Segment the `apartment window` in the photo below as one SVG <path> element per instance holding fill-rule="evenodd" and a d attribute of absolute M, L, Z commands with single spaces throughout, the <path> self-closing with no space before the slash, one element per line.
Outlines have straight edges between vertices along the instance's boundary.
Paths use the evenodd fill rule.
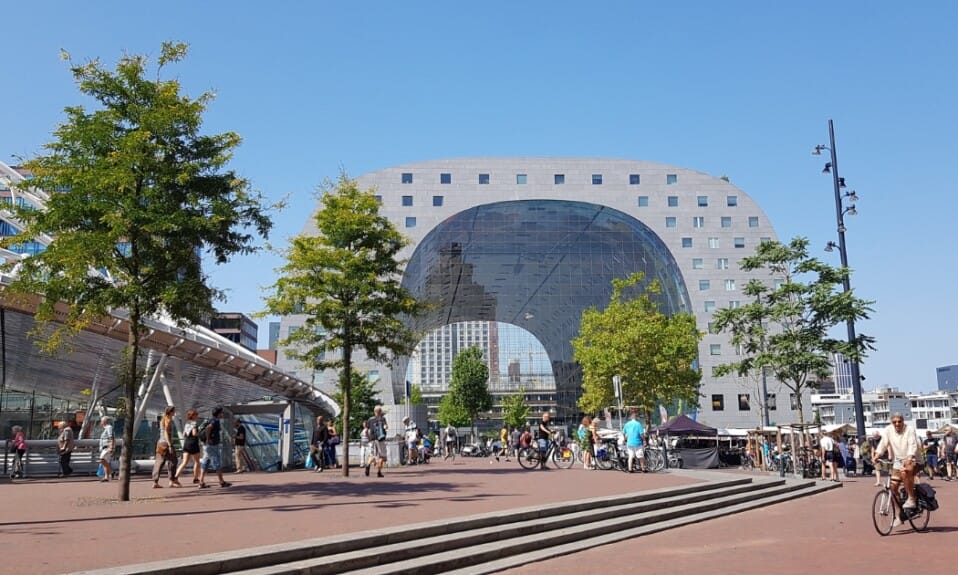
<path fill-rule="evenodd" d="M 678 198 L 677 196 L 668 196 L 667 199 L 667 205 L 670 207 L 678 207 L 679 203 Z"/>
<path fill-rule="evenodd" d="M 693 246 L 693 238 L 689 237 L 683 237 L 681 241 L 682 241 L 682 247 L 685 248 L 692 248 Z"/>
<path fill-rule="evenodd" d="M 798 408 L 798 399 L 796 394 L 795 393 L 791 393 L 789 394 L 790 398 L 790 409 L 795 412 Z"/>
<path fill-rule="evenodd" d="M 555 174 L 554 177 L 554 184 L 556 185 L 560 185 L 565 183 L 565 175 L 563 174 Z"/>
<path fill-rule="evenodd" d="M 409 195 L 405 195 L 403 196 L 402 197 L 402 205 L 405 206 L 410 207 L 408 206 L 413 206 L 413 196 Z"/>
<path fill-rule="evenodd" d="M 380 195 L 374 195 L 375 198 L 378 203 L 382 204 L 382 196 Z"/>
<path fill-rule="evenodd" d="M 715 356 L 721 355 L 721 344 L 710 344 L 710 355 Z"/>
<path fill-rule="evenodd" d="M 406 217 L 405 220 L 405 227 L 408 228 L 412 228 L 416 227 L 416 217 Z"/>
<path fill-rule="evenodd" d="M 716 261 L 716 269 L 723 270 L 724 270 L 728 269 L 729 265 L 728 258 L 718 258 Z"/>
<path fill-rule="evenodd" d="M 768 411 L 776 411 L 777 405 L 776 394 L 772 393 L 766 395 L 766 404 Z"/>
<path fill-rule="evenodd" d="M 485 185 L 489 184 L 490 178 L 489 174 L 483 174 L 481 172 L 478 176 L 480 186 L 481 185 Z"/>
<path fill-rule="evenodd" d="M 761 237 L 760 239 L 760 243 L 762 243 L 771 242 L 771 238 L 769 237 Z"/>
<path fill-rule="evenodd" d="M 737 205 L 737 196 L 733 195 L 729 195 L 731 196 L 727 196 L 727 206 L 732 207 L 738 206 Z"/>
<path fill-rule="evenodd" d="M 672 185 L 677 183 L 677 175 L 675 174 L 667 174 L 666 180 L 666 184 L 668 185 Z"/>
<path fill-rule="evenodd" d="M 648 196 L 638 196 L 638 207 L 648 207 L 649 203 L 649 199 Z"/>
<path fill-rule="evenodd" d="M 708 197 L 706 196 L 697 196 L 697 203 L 698 207 L 708 207 Z"/>
<path fill-rule="evenodd" d="M 735 280 L 733 279 L 726 279 L 725 282 L 725 290 L 728 291 L 734 291 L 736 288 Z"/>
<path fill-rule="evenodd" d="M 716 308 L 716 306 L 715 301 L 709 300 L 708 300 L 704 302 L 704 309 L 706 313 L 713 313 Z"/>
<path fill-rule="evenodd" d="M 693 217 L 693 227 L 696 228 L 703 228 L 704 226 L 704 217 L 702 216 L 697 216 Z"/>
<path fill-rule="evenodd" d="M 517 174 L 516 177 L 516 183 L 519 185 L 523 185 L 527 184 L 527 174 Z"/>
<path fill-rule="evenodd" d="M 752 216 L 748 217 L 748 227 L 752 228 L 756 228 L 759 227 L 759 218 L 756 216 Z"/>
<path fill-rule="evenodd" d="M 739 411 L 750 411 L 750 398 L 749 394 L 738 394 L 738 405 Z"/>
<path fill-rule="evenodd" d="M 433 196 L 432 199 L 432 205 L 435 207 L 440 207 L 443 205 L 443 201 L 444 197 L 442 196 Z"/>
<path fill-rule="evenodd" d="M 671 217 L 666 217 L 666 221 L 665 224 L 667 228 L 672 228 L 676 227 L 676 219 L 677 218 L 669 216 Z"/>
<path fill-rule="evenodd" d="M 630 174 L 629 177 L 629 184 L 632 185 L 640 185 L 640 175 L 638 174 Z"/>
<path fill-rule="evenodd" d="M 693 258 L 692 261 L 692 268 L 695 269 L 703 269 L 703 260 L 700 258 Z"/>
<path fill-rule="evenodd" d="M 702 291 L 706 291 L 710 289 L 710 280 L 706 279 L 703 279 L 699 280 L 699 290 Z"/>
<path fill-rule="evenodd" d="M 715 411 L 724 411 L 724 395 L 720 394 L 714 394 L 711 396 L 712 410 Z"/>
<path fill-rule="evenodd" d="M 741 303 L 739 300 L 731 300 L 728 307 L 731 309 L 735 309 L 740 307 Z"/>
<path fill-rule="evenodd" d="M 708 240 L 708 247 L 711 249 L 716 249 L 720 247 L 720 245 L 719 238 L 715 237 L 709 237 Z"/>
<path fill-rule="evenodd" d="M 721 217 L 721 227 L 724 228 L 731 228 L 732 226 L 732 218 L 728 216 L 725 216 Z"/>
<path fill-rule="evenodd" d="M 451 174 L 449 173 L 441 173 L 440 176 L 440 184 L 451 184 Z"/>
<path fill-rule="evenodd" d="M 601 185 L 602 183 L 602 175 L 600 174 L 593 174 L 592 177 L 592 184 L 595 185 Z"/>
<path fill-rule="evenodd" d="M 733 244 L 735 248 L 745 248 L 745 238 L 743 237 L 737 237 L 733 239 Z"/>

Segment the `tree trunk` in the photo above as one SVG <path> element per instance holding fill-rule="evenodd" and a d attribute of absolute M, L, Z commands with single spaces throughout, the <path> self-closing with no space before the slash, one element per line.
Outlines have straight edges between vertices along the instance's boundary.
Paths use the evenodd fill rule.
<path fill-rule="evenodd" d="M 121 454 L 119 476 L 119 500 L 124 501 L 129 501 L 132 463 L 132 455 L 135 431 L 134 426 L 136 409 L 135 398 L 137 376 L 140 320 L 139 313 L 131 312 L 129 319 L 129 332 L 127 351 L 129 355 L 125 386 L 125 421 Z"/>
<path fill-rule="evenodd" d="M 347 343 L 343 347 L 344 370 L 342 390 L 343 405 L 342 406 L 342 435 L 341 444 L 343 448 L 342 473 L 343 477 L 349 477 L 349 433 L 350 401 L 352 381 L 351 376 L 351 346 Z M 348 328 L 345 333 L 348 337 Z"/>

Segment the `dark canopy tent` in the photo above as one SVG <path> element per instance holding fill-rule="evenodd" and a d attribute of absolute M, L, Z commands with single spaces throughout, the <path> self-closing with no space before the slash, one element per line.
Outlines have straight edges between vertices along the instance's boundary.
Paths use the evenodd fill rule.
<path fill-rule="evenodd" d="M 701 424 L 682 414 L 670 420 L 658 428 L 658 433 L 662 436 L 684 436 L 717 437 L 717 429 Z M 674 450 L 681 455 L 683 466 L 689 468 L 716 468 L 720 466 L 717 444 L 715 447 L 700 449 L 683 448 Z"/>

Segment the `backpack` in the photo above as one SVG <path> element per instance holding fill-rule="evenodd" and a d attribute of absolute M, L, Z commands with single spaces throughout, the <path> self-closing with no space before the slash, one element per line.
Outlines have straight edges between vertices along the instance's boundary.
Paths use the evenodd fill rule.
<path fill-rule="evenodd" d="M 915 489 L 918 499 L 924 501 L 930 511 L 936 511 L 939 507 L 939 503 L 937 502 L 935 489 L 926 483 L 921 483 L 915 486 Z"/>
<path fill-rule="evenodd" d="M 196 430 L 197 436 L 200 442 L 205 444 L 206 442 L 207 429 L 208 429 L 211 423 L 211 419 L 206 419 L 201 423 L 197 426 Z"/>

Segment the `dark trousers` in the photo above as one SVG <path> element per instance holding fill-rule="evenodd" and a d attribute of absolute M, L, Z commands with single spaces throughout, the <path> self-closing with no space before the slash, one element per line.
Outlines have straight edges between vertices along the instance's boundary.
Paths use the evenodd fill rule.
<path fill-rule="evenodd" d="M 72 456 L 72 452 L 65 452 L 59 454 L 60 476 L 66 477 L 72 474 L 73 470 L 70 465 L 70 461 Z"/>
<path fill-rule="evenodd" d="M 164 454 L 156 454 L 152 475 L 152 479 L 154 482 L 158 482 L 164 465 L 168 465 L 168 476 L 171 483 L 176 481 L 177 457 L 171 450 L 167 450 Z"/>
<path fill-rule="evenodd" d="M 336 453 L 335 446 L 324 444 L 322 450 L 323 451 L 324 467 L 332 467 L 336 465 Z"/>

